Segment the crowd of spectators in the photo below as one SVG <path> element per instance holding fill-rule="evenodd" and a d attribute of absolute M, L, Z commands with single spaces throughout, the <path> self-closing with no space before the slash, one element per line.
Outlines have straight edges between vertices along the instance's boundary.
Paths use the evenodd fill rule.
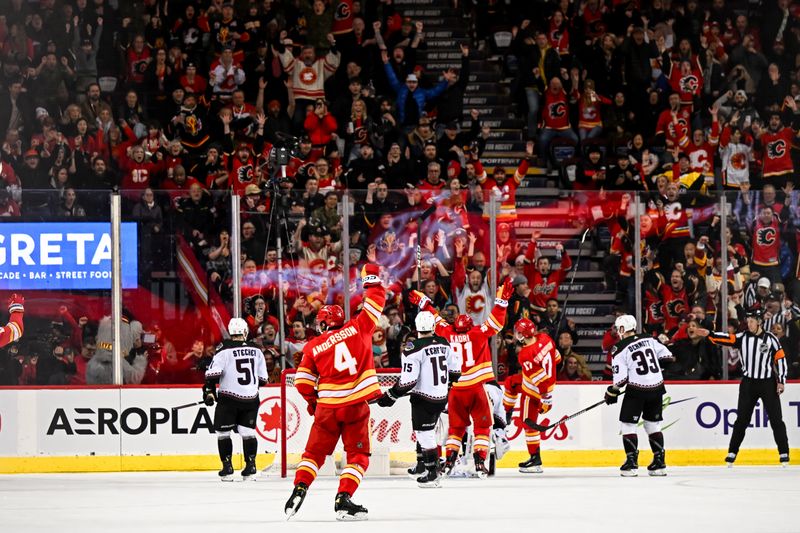
<path fill-rule="evenodd" d="M 794 377 L 798 376 L 798 236 L 800 204 L 792 145 L 800 122 L 799 14 L 787 0 L 754 3 L 730 1 L 576 2 L 453 2 L 471 25 L 469 38 L 460 43 L 460 68 L 429 72 L 417 58 L 429 41 L 423 21 L 410 19 L 391 0 L 265 0 L 261 2 L 77 0 L 73 2 L 8 0 L 0 3 L 0 180 L 0 215 L 27 220 L 108 220 L 108 190 L 121 190 L 124 218 L 139 223 L 139 281 L 145 287 L 154 273 L 176 270 L 176 248 L 184 244 L 202 268 L 207 285 L 230 308 L 233 300 L 233 261 L 241 261 L 243 310 L 254 338 L 263 348 L 273 382 L 283 367 L 292 367 L 313 333 L 314 314 L 323 304 L 349 301 L 351 313 L 359 309 L 358 267 L 366 262 L 381 264 L 390 295 L 372 347 L 377 367 L 396 367 L 416 311 L 408 302 L 409 290 L 423 290 L 447 321 L 468 313 L 477 325 L 485 319 L 494 301 L 490 286 L 509 276 L 515 288 L 503 333 L 497 339 L 500 378 L 517 371 L 513 326 L 520 317 L 531 317 L 557 341 L 563 360 L 559 380 L 595 380 L 580 352 L 580 327 L 559 308 L 558 292 L 575 260 L 562 243 L 546 248 L 537 230 L 530 238 L 518 238 L 517 191 L 531 167 L 549 168 L 565 194 L 576 235 L 588 227 L 604 256 L 605 289 L 616 292 L 616 313 L 634 312 L 635 290 L 643 291 L 643 329 L 670 344 L 679 358 L 666 372 L 674 379 L 720 379 L 724 364 L 736 376 L 737 353 L 723 354 L 694 333 L 697 328 L 720 329 L 723 305 L 732 330 L 740 329 L 744 310 L 758 305 L 766 312 L 766 327 L 780 336 Z M 10 347 L 0 360 L 2 384 L 80 384 L 96 345 L 93 336 L 101 316 L 86 316 L 69 304 L 53 317 L 31 305 L 27 336 L 36 340 Z M 493 134 L 477 109 L 463 109 L 472 60 L 494 54 L 511 80 L 512 113 L 525 118 L 524 149 L 515 168 L 484 168 L 481 159 Z M 142 383 L 197 382 L 214 348 L 213 334 L 166 330 L 156 317 L 138 317 L 147 333 L 129 357 L 147 356 Z M 242 258 L 232 257 L 231 217 L 240 217 Z M 489 224 L 497 224 L 497 264 L 490 264 Z M 241 212 L 230 213 L 230 194 L 241 196 Z M 731 213 L 718 210 L 720 193 L 728 196 Z M 643 286 L 634 285 L 636 267 L 643 269 Z M 615 340 L 610 330 L 602 341 L 604 351 Z M 633 195 L 639 195 L 643 212 L 635 213 Z M 634 217 L 640 217 L 641 235 L 634 235 Z M 721 301 L 721 284 L 727 284 L 728 302 Z M 509 31 L 510 45 L 495 36 Z M 637 245 L 644 261 L 634 266 Z"/>

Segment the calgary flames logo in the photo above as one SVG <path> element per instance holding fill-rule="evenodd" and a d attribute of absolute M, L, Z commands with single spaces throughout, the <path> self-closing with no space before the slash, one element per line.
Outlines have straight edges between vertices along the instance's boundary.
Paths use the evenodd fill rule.
<path fill-rule="evenodd" d="M 474 295 L 471 295 L 466 298 L 466 309 L 468 314 L 478 313 L 482 312 L 485 308 L 485 299 L 483 295 L 478 294 Z"/>
<path fill-rule="evenodd" d="M 243 165 L 237 169 L 237 179 L 241 182 L 248 182 L 252 181 L 254 176 L 253 169 L 252 165 L 248 164 L 249 165 Z"/>
<path fill-rule="evenodd" d="M 564 102 L 557 102 L 549 105 L 549 114 L 554 118 L 558 118 L 566 116 L 567 111 L 566 106 Z"/>
<path fill-rule="evenodd" d="M 680 79 L 679 84 L 681 91 L 687 93 L 693 93 L 697 90 L 699 86 L 699 82 L 698 78 L 694 75 L 690 75 L 684 77 Z"/>
<path fill-rule="evenodd" d="M 662 307 L 660 302 L 656 302 L 648 305 L 649 313 L 654 321 L 663 320 L 664 316 L 662 312 Z"/>
<path fill-rule="evenodd" d="M 784 140 L 780 139 L 779 140 L 768 143 L 766 149 L 767 156 L 771 159 L 776 159 L 780 158 L 785 155 L 786 151 L 786 144 Z"/>
<path fill-rule="evenodd" d="M 683 300 L 671 300 L 667 302 L 666 306 L 668 314 L 673 317 L 678 317 L 682 315 L 685 310 L 685 306 Z"/>
<path fill-rule="evenodd" d="M 770 228 L 762 228 L 757 231 L 756 236 L 757 243 L 763 246 L 773 245 L 776 241 L 777 234 L 774 228 L 768 227 Z"/>
<path fill-rule="evenodd" d="M 674 123 L 670 122 L 668 126 L 668 129 L 671 137 L 677 137 L 677 132 Z M 683 126 L 683 128 L 688 128 L 688 123 L 685 117 L 682 117 L 678 118 L 677 122 Z"/>
<path fill-rule="evenodd" d="M 302 83 L 307 85 L 311 85 L 315 83 L 317 79 L 317 74 L 313 68 L 305 66 L 299 74 L 299 79 Z"/>
<path fill-rule="evenodd" d="M 732 155 L 730 162 L 731 167 L 736 170 L 742 170 L 747 168 L 747 161 L 746 157 L 744 153 L 737 153 Z"/>
<path fill-rule="evenodd" d="M 336 11 L 334 16 L 336 20 L 347 20 L 351 15 L 351 8 L 348 2 L 340 1 L 336 7 Z"/>
<path fill-rule="evenodd" d="M 220 43 L 224 44 L 228 42 L 229 40 L 229 28 L 226 26 L 222 26 L 224 27 L 221 27 L 218 33 L 218 39 Z"/>

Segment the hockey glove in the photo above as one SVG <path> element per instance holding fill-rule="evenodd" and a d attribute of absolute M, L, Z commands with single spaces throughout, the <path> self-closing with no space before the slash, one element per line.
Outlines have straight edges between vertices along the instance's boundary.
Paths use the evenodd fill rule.
<path fill-rule="evenodd" d="M 552 406 L 552 396 L 548 394 L 542 397 L 540 406 L 539 410 L 542 414 L 546 413 L 551 410 Z"/>
<path fill-rule="evenodd" d="M 307 411 L 310 416 L 315 416 L 315 412 L 317 404 L 317 402 L 315 398 L 311 398 L 313 399 L 307 399 L 308 403 L 307 404 Z"/>
<path fill-rule="evenodd" d="M 8 309 L 9 313 L 24 312 L 24 297 L 15 293 L 8 299 Z"/>
<path fill-rule="evenodd" d="M 205 383 L 202 389 L 203 395 L 203 400 L 206 406 L 212 407 L 217 399 L 216 392 L 216 387 L 214 383 Z"/>
<path fill-rule="evenodd" d="M 508 307 L 508 301 L 513 294 L 513 289 L 512 280 L 509 276 L 504 282 L 498 289 L 496 295 L 495 305 L 498 305 L 502 307 Z"/>
<path fill-rule="evenodd" d="M 389 407 L 393 406 L 397 399 L 392 393 L 390 389 L 383 394 L 383 396 L 378 399 L 377 404 L 382 407 Z"/>
<path fill-rule="evenodd" d="M 411 304 L 417 306 L 420 310 L 424 310 L 428 304 L 432 301 L 420 291 L 412 290 L 414 291 L 410 291 L 408 297 Z"/>
<path fill-rule="evenodd" d="M 607 388 L 604 398 L 607 405 L 609 405 L 617 403 L 620 392 L 621 391 L 612 385 Z"/>
<path fill-rule="evenodd" d="M 380 268 L 376 265 L 372 264 L 367 264 L 362 268 L 361 272 L 362 284 L 364 288 L 381 286 L 380 272 Z"/>

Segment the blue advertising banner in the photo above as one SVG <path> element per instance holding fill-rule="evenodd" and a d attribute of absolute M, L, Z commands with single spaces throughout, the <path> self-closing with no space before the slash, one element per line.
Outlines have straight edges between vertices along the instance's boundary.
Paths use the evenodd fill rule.
<path fill-rule="evenodd" d="M 110 223 L 98 222 L 37 222 L 33 223 L 0 223 L 0 290 L 111 289 L 111 250 Z M 121 226 L 122 244 L 122 288 L 135 288 L 137 284 L 138 248 L 136 223 L 126 222 Z"/>

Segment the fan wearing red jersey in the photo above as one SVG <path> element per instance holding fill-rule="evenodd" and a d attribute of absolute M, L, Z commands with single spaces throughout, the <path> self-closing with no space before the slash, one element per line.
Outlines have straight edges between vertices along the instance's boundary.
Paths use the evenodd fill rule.
<path fill-rule="evenodd" d="M 561 358 L 553 340 L 545 333 L 537 332 L 535 324 L 528 319 L 521 319 L 516 324 L 514 329 L 517 341 L 523 345 L 517 357 L 522 370 L 521 420 L 529 419 L 536 423 L 539 413 L 546 413 L 552 408 L 552 398 L 551 394 L 556 382 L 556 370 Z M 530 459 L 519 464 L 519 471 L 523 473 L 542 473 L 542 465 L 540 454 L 540 432 L 526 426 L 525 431 L 526 446 L 530 455 Z"/>
<path fill-rule="evenodd" d="M 379 266 L 370 263 L 360 270 L 364 292 L 362 309 L 358 316 L 345 323 L 343 309 L 337 305 L 325 305 L 316 315 L 316 326 L 320 335 L 305 345 L 302 359 L 295 375 L 296 388 L 308 403 L 308 411 L 315 419 L 294 480 L 294 490 L 285 506 L 285 514 L 290 518 L 298 511 L 310 486 L 327 456 L 332 454 L 341 436 L 348 462 L 342 471 L 335 506 L 337 520 L 363 520 L 367 518 L 367 509 L 352 502 L 350 498 L 357 489 L 368 467 L 371 446 L 369 401 L 381 396 L 372 354 L 372 335 L 379 320 L 385 303 L 386 291 L 379 278 Z"/>
<path fill-rule="evenodd" d="M 763 163 L 762 176 L 765 183 L 772 183 L 777 188 L 783 187 L 787 180 L 791 178 L 794 172 L 794 167 L 791 155 L 791 148 L 795 138 L 798 134 L 794 129 L 783 125 L 780 112 L 774 111 L 769 114 L 768 129 L 764 128 L 758 124 L 754 124 L 752 130 L 755 138 L 760 142 L 763 152 Z M 798 108 L 793 98 L 787 97 L 784 103 L 796 113 Z"/>
<path fill-rule="evenodd" d="M 446 445 L 446 456 L 445 473 L 449 474 L 455 465 L 463 438 L 471 418 L 474 425 L 474 441 L 473 448 L 476 472 L 481 479 L 489 475 L 485 464 L 490 444 L 489 435 L 493 422 L 492 411 L 483 384 L 495 379 L 489 343 L 489 339 L 501 331 L 505 322 L 508 301 L 514 291 L 511 278 L 507 278 L 505 282 L 497 291 L 495 304 L 489 317 L 479 326 L 474 326 L 471 316 L 463 314 L 458 316 L 452 325 L 448 323 L 437 314 L 430 301 L 423 293 L 413 290 L 409 297 L 411 303 L 419 305 L 420 309 L 430 311 L 436 316 L 436 334 L 446 339 L 454 352 L 458 353 L 462 359 L 461 377 L 453 386 L 448 399 L 448 416 L 450 425 Z"/>
<path fill-rule="evenodd" d="M 0 327 L 0 348 L 17 341 L 22 337 L 24 329 L 23 325 L 24 303 L 24 297 L 17 294 L 12 294 L 8 301 L 8 310 L 10 315 L 8 324 L 4 327 Z"/>

